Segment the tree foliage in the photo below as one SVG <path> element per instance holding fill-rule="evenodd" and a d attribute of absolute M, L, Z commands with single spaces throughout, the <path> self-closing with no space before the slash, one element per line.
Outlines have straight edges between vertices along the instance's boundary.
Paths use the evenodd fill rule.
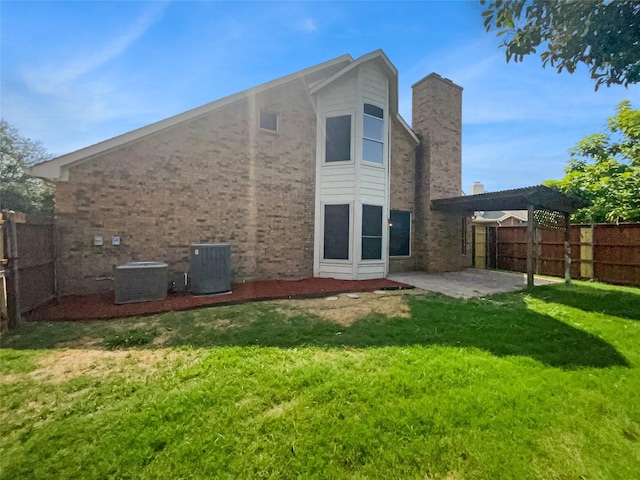
<path fill-rule="evenodd" d="M 497 30 L 497 36 L 507 35 L 501 45 L 505 50 L 507 60 L 522 61 L 525 55 L 536 53 L 538 48 L 542 48 L 540 55 L 544 68 L 548 64 L 557 69 L 558 73 L 565 70 L 572 74 L 579 64 L 586 64 L 595 82 L 595 89 L 602 85 L 620 84 L 625 86 L 640 81 L 640 1 L 634 0 L 480 0 L 486 7 L 482 14 L 486 31 Z"/>
<path fill-rule="evenodd" d="M 41 180 L 28 175 L 27 168 L 31 165 L 50 159 L 51 157 L 40 143 L 21 136 L 17 129 L 4 120 L 0 120 L 0 209 L 6 209 L 49 217 L 53 216 L 54 207 L 53 196 L 53 188 Z"/>
<path fill-rule="evenodd" d="M 585 136 L 570 152 L 571 156 L 565 169 L 566 174 L 564 178 L 558 181 L 548 181 L 547 185 L 574 196 L 587 200 L 592 205 L 576 212 L 573 217 L 573 221 L 589 223 L 632 221 L 640 221 L 640 110 L 632 109 L 630 101 L 623 101 L 618 106 L 616 115 L 608 119 L 608 132 Z"/>

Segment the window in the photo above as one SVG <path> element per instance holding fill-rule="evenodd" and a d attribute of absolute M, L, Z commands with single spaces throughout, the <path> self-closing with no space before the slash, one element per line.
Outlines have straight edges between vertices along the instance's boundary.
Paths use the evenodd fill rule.
<path fill-rule="evenodd" d="M 325 205 L 324 210 L 324 259 L 330 259 L 349 260 L 349 221 L 350 209 L 348 204 L 340 205 Z"/>
<path fill-rule="evenodd" d="M 382 258 L 382 206 L 363 205 L 362 218 L 362 260 L 376 260 Z"/>
<path fill-rule="evenodd" d="M 363 160 L 381 164 L 383 163 L 384 131 L 383 109 L 374 105 L 364 104 L 363 131 Z"/>
<path fill-rule="evenodd" d="M 390 217 L 389 256 L 410 256 L 411 213 L 407 211 L 391 210 Z"/>
<path fill-rule="evenodd" d="M 278 130 L 278 117 L 276 113 L 267 112 L 263 111 L 260 111 L 260 128 L 263 129 L 272 131 L 277 132 Z"/>
<path fill-rule="evenodd" d="M 351 115 L 344 115 L 342 116 L 330 117 L 326 118 L 326 143 L 325 158 L 326 162 L 348 161 L 351 160 Z"/>

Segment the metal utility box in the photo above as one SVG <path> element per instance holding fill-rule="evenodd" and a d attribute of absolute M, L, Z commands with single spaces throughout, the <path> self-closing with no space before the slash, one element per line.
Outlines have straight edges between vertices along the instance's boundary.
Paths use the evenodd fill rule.
<path fill-rule="evenodd" d="M 131 262 L 116 268 L 115 277 L 115 303 L 119 304 L 161 300 L 167 297 L 168 277 L 168 264 L 161 262 Z"/>
<path fill-rule="evenodd" d="M 190 262 L 189 289 L 192 293 L 197 295 L 229 292 L 231 288 L 230 245 L 221 243 L 197 243 L 190 246 Z"/>

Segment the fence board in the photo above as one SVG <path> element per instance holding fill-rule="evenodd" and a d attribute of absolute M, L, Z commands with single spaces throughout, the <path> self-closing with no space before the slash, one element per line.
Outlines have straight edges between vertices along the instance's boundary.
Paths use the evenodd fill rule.
<path fill-rule="evenodd" d="M 25 223 L 16 225 L 19 261 L 21 308 L 22 312 L 28 312 L 52 298 L 55 294 L 55 264 L 54 225 L 34 225 Z"/>
<path fill-rule="evenodd" d="M 589 235 L 582 237 L 587 242 L 581 242 L 580 228 L 591 227 L 591 225 L 572 225 L 570 232 L 571 254 L 571 278 L 585 278 L 583 274 L 592 274 L 595 280 L 616 284 L 640 286 L 640 223 L 631 224 L 594 224 L 592 242 Z M 526 272 L 526 226 L 496 228 L 497 248 L 496 269 Z M 558 230 L 541 229 L 538 237 L 538 260 L 536 273 L 564 277 L 564 241 L 563 232 Z M 592 259 L 584 255 L 590 248 L 592 253 Z M 580 268 L 588 263 L 592 268 Z M 581 251 L 584 258 L 581 263 Z"/>

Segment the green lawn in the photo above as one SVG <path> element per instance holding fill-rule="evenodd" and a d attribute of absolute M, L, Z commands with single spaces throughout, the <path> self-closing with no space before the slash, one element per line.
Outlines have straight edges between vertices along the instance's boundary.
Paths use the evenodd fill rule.
<path fill-rule="evenodd" d="M 556 285 L 538 287 L 527 293 L 512 293 L 465 301 L 439 295 L 407 296 L 410 312 L 401 318 L 371 312 L 363 318 L 333 323 L 306 309 L 304 302 L 265 302 L 105 322 L 26 324 L 3 336 L 0 352 L 0 475 L 1 479 L 64 478 L 206 478 L 510 479 L 640 479 L 640 290 L 577 282 L 571 287 Z"/>

